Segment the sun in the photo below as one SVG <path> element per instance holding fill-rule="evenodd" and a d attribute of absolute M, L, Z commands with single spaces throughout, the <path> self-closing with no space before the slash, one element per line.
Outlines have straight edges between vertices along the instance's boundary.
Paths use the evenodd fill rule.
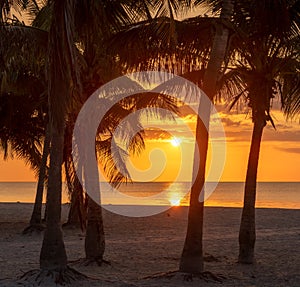
<path fill-rule="evenodd" d="M 181 144 L 182 140 L 180 138 L 174 137 L 170 140 L 170 143 L 175 147 L 177 147 Z"/>
<path fill-rule="evenodd" d="M 175 198 L 171 199 L 169 199 L 171 206 L 180 206 L 180 201 L 182 200 Z"/>

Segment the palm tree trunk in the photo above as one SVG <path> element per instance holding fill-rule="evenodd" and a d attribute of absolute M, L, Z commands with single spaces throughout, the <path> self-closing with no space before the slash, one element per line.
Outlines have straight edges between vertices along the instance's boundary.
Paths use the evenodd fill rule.
<path fill-rule="evenodd" d="M 79 170 L 80 163 L 78 163 L 77 173 L 76 171 L 72 157 L 72 141 L 73 133 L 75 122 L 74 115 L 68 115 L 69 119 L 65 132 L 64 160 L 65 176 L 69 195 L 70 199 L 70 207 L 67 222 L 63 224 L 63 227 L 69 227 L 80 228 L 85 231 L 86 223 L 86 210 L 84 202 L 84 191 L 82 185 L 78 176 L 82 171 Z"/>
<path fill-rule="evenodd" d="M 179 271 L 187 273 L 196 274 L 203 272 L 204 267 L 203 256 L 203 248 L 202 244 L 203 234 L 203 225 L 204 205 L 204 201 L 199 201 L 200 191 L 201 191 L 205 181 L 205 167 L 207 151 L 208 141 L 208 133 L 204 125 L 199 121 L 197 121 L 196 134 L 196 140 L 198 144 L 199 148 L 199 152 L 201 160 L 199 163 L 199 169 L 197 174 L 196 162 L 194 162 L 194 169 L 193 176 L 196 176 L 196 180 L 191 189 L 190 203 L 188 217 L 188 224 L 186 236 L 183 250 L 180 262 Z"/>
<path fill-rule="evenodd" d="M 39 175 L 37 189 L 35 200 L 34 207 L 30 221 L 30 226 L 39 225 L 42 223 L 42 208 L 43 194 L 46 175 L 47 167 L 47 161 L 50 149 L 50 126 L 48 123 L 46 130 L 42 156 L 41 165 L 39 171 Z"/>
<path fill-rule="evenodd" d="M 51 130 L 51 139 L 50 162 L 47 197 L 46 205 L 48 213 L 46 219 L 46 227 L 40 255 L 40 265 L 41 269 L 54 270 L 60 270 L 66 268 L 67 264 L 67 258 L 63 238 L 61 226 L 61 217 L 62 177 L 61 170 L 63 159 L 64 131 L 64 115 L 63 115 L 59 122 L 62 124 L 52 125 Z"/>
<path fill-rule="evenodd" d="M 90 192 L 87 196 L 87 222 L 85 242 L 85 251 L 87 262 L 87 264 L 95 262 L 99 265 L 101 265 L 103 261 L 103 256 L 105 249 L 105 240 L 103 223 L 101 202 L 100 189 L 98 168 L 97 163 L 93 162 L 87 162 L 87 158 L 88 148 L 84 151 L 85 155 L 84 160 L 79 159 L 83 164 L 83 172 L 85 189 Z M 93 147 L 92 139 L 88 144 L 87 142 L 88 147 Z M 95 155 L 96 158 L 96 152 Z"/>
<path fill-rule="evenodd" d="M 196 178 L 191 190 L 190 203 L 188 218 L 188 227 L 183 250 L 180 262 L 179 271 L 189 273 L 195 274 L 203 272 L 204 265 L 203 258 L 202 242 L 203 240 L 203 227 L 204 205 L 203 201 L 199 202 L 200 191 L 204 188 L 205 178 L 205 171 L 208 143 L 208 132 L 204 125 L 197 120 L 196 133 L 196 141 L 199 147 L 199 151 L 200 163 L 197 162 L 196 155 L 194 158 L 193 178 Z M 207 96 L 212 100 L 216 92 L 217 81 L 221 71 L 221 67 L 226 55 L 229 33 L 229 29 L 221 23 L 216 28 L 216 32 L 212 48 L 209 62 L 204 77 L 203 89 Z M 231 0 L 224 0 L 220 17 L 222 22 L 227 21 L 229 22 L 233 11 L 233 4 Z M 210 116 L 210 104 L 205 101 L 199 105 L 199 114 L 206 115 L 202 120 L 208 125 Z M 197 170 L 198 165 L 199 166 L 198 173 Z"/>
<path fill-rule="evenodd" d="M 35 199 L 34 206 L 29 225 L 24 229 L 22 233 L 26 234 L 30 233 L 34 231 L 41 231 L 44 229 L 44 225 L 42 223 L 42 207 L 44 187 L 46 175 L 47 165 L 47 161 L 50 149 L 50 124 L 48 124 L 46 129 L 44 142 L 43 151 L 41 162 L 39 169 L 39 174 L 37 187 Z"/>
<path fill-rule="evenodd" d="M 239 263 L 250 264 L 254 262 L 254 250 L 256 237 L 255 226 L 255 211 L 256 191 L 257 173 L 261 141 L 265 122 L 256 120 L 254 123 L 254 126 L 252 136 L 250 151 L 248 162 L 247 172 L 245 185 L 244 196 L 244 203 L 241 220 L 239 235 Z"/>
<path fill-rule="evenodd" d="M 94 193 L 92 194 L 93 198 L 90 197 L 91 194 L 86 194 L 87 210 L 85 210 L 86 221 L 85 253 L 86 259 L 86 265 L 95 263 L 100 266 L 103 262 L 103 257 L 105 250 L 105 238 L 103 222 L 101 202 L 99 181 L 98 166 L 91 163 L 87 163 L 84 159 L 78 166 L 84 165 L 83 172 L 85 185 L 85 189 L 89 191 L 93 190 Z M 94 65 L 94 57 L 97 52 L 95 49 L 95 40 L 91 32 L 86 32 L 86 44 L 85 58 L 88 65 Z M 85 86 L 85 91 L 94 91 L 94 87 L 89 84 Z M 96 143 L 90 142 L 88 146 L 92 147 Z M 94 156 L 97 158 L 96 151 Z M 83 159 L 79 159 L 80 162 Z M 86 137 L 88 138 L 88 134 Z"/>
<path fill-rule="evenodd" d="M 45 223 L 46 222 L 47 214 L 48 214 L 47 205 L 45 207 L 44 216 L 42 220 L 42 223 Z M 47 189 L 48 191 L 48 188 Z"/>
<path fill-rule="evenodd" d="M 59 272 L 61 274 L 68 270 L 67 265 L 67 259 L 61 226 L 61 209 L 62 187 L 62 169 L 64 145 L 64 138 L 66 117 L 67 111 L 70 106 L 71 98 L 77 87 L 78 79 L 76 75 L 76 65 L 74 53 L 74 26 L 75 4 L 75 0 L 54 0 L 54 4 L 48 43 L 48 69 L 47 69 L 49 113 L 51 128 L 51 139 L 50 160 L 47 197 L 46 206 L 47 213 L 46 220 L 46 229 L 44 235 L 40 257 L 40 267 L 42 270 Z M 57 278 L 57 281 L 65 282 L 66 278 Z"/>
<path fill-rule="evenodd" d="M 105 249 L 105 243 L 103 223 L 102 216 L 102 207 L 91 199 L 92 198 L 88 197 L 88 204 L 87 225 L 85 243 L 85 252 L 87 261 L 95 262 L 99 265 L 101 265 L 103 261 L 103 257 Z"/>
<path fill-rule="evenodd" d="M 70 208 L 67 222 L 63 225 L 65 226 L 80 227 L 83 231 L 86 227 L 86 213 L 84 201 L 85 201 L 84 196 L 84 192 L 81 184 L 77 176 L 75 174 L 74 181 L 72 184 L 71 199 Z"/>

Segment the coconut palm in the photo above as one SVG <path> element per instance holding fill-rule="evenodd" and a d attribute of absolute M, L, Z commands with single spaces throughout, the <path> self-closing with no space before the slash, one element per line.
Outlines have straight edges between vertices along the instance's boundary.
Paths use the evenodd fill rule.
<path fill-rule="evenodd" d="M 31 219 L 31 227 L 40 229 L 42 198 L 43 191 L 44 177 L 39 171 L 41 163 L 41 152 L 46 122 L 45 112 L 47 108 L 45 93 L 45 85 L 43 67 L 41 60 L 45 51 L 45 36 L 42 32 L 32 34 L 30 27 L 19 26 L 3 23 L 0 28 L 1 39 L 6 39 L 0 42 L 0 52 L 2 60 L 1 71 L 1 104 L 10 106 L 2 107 L 3 111 L 1 115 L 2 122 L 1 129 L 1 141 L 5 153 L 8 147 L 19 157 L 24 158 L 39 175 L 40 180 L 37 189 L 37 196 L 35 204 L 34 212 Z M 37 44 L 34 49 L 31 48 L 33 40 Z"/>
<path fill-rule="evenodd" d="M 1 37 L 6 40 L 1 42 L 1 54 L 3 55 L 2 76 L 2 92 L 4 87 L 11 93 L 19 94 L 26 98 L 32 98 L 33 94 L 37 95 L 35 105 L 32 105 L 32 112 L 42 116 L 44 120 L 44 127 L 36 127 L 36 129 L 45 129 L 47 122 L 47 118 L 45 114 L 47 107 L 45 92 L 44 58 L 46 53 L 47 33 L 41 30 L 37 30 L 27 26 L 20 22 L 15 15 L 11 15 L 11 6 L 17 12 L 21 12 L 25 13 L 29 8 L 38 11 L 39 7 L 35 1 L 2 1 L 2 14 Z M 41 222 L 41 215 L 43 192 L 44 185 L 48 150 L 47 146 L 49 141 L 47 135 L 44 140 L 42 157 L 38 172 L 39 176 L 34 207 L 29 226 L 25 228 L 24 233 L 43 229 Z M 37 43 L 33 48 L 32 44 L 33 42 Z M 19 103 L 16 100 L 15 104 Z M 34 134 L 34 127 L 32 127 L 33 131 Z M 40 107 L 38 110 L 37 105 Z"/>
<path fill-rule="evenodd" d="M 124 32 L 117 36 L 118 40 L 122 36 L 122 46 L 125 42 L 126 49 L 122 50 L 120 54 L 120 58 L 125 60 L 126 67 L 134 67 L 134 69 L 155 69 L 169 71 L 173 73 L 181 74 L 194 80 L 204 90 L 212 101 L 216 93 L 217 83 L 222 71 L 222 64 L 225 58 L 227 50 L 229 33 L 229 24 L 233 10 L 233 5 L 232 1 L 221 1 L 221 21 L 212 18 L 202 19 L 198 17 L 179 22 L 169 15 L 170 19 L 166 18 L 154 18 L 134 25 Z M 179 270 L 183 272 L 200 274 L 203 270 L 202 234 L 203 222 L 203 202 L 199 202 L 199 196 L 205 181 L 205 168 L 208 139 L 208 133 L 204 126 L 197 122 L 196 138 L 200 151 L 200 155 L 201 161 L 198 173 L 193 175 L 196 180 L 191 191 L 191 198 L 189 211 L 188 228 L 185 242 L 180 264 Z M 214 40 L 212 45 L 211 28 L 215 26 Z M 128 51 L 132 53 L 135 58 L 128 56 Z M 206 1 L 195 1 L 196 4 L 202 3 Z M 216 6 L 220 1 L 212 1 Z M 210 54 L 209 61 L 206 57 Z M 194 36 L 199 34 L 199 38 Z"/>
<path fill-rule="evenodd" d="M 11 112 L 14 108 L 14 111 L 8 114 L 4 112 L 1 117 L 0 141 L 4 151 L 4 157 L 7 158 L 9 148 L 13 157 L 15 156 L 23 159 L 30 164 L 31 167 L 39 177 L 35 202 L 33 211 L 30 222 L 30 226 L 23 231 L 26 233 L 35 230 L 41 230 L 44 228 L 41 224 L 41 213 L 44 181 L 46 170 L 47 151 L 45 157 L 45 152 L 47 149 L 47 138 L 45 138 L 43 144 L 45 122 L 34 117 L 38 115 L 34 106 L 38 101 L 36 97 L 36 102 L 28 101 L 29 97 L 26 93 L 17 96 L 10 93 L 7 97 L 4 93 L 0 95 L 1 101 L 1 110 L 9 109 Z M 26 110 L 24 103 L 24 98 L 27 102 L 29 108 Z M 41 154 L 41 149 L 44 152 Z M 7 105 L 9 102 L 9 108 Z"/>
<path fill-rule="evenodd" d="M 83 5 L 80 10 L 85 9 L 87 14 L 97 14 L 97 18 L 82 19 L 82 13 L 79 14 L 77 20 L 78 39 L 83 47 L 83 55 L 86 65 L 83 73 L 84 75 L 82 82 L 84 92 L 82 96 L 84 100 L 101 85 L 106 82 L 121 74 L 121 69 L 119 64 L 114 61 L 114 55 L 107 53 L 107 38 L 120 27 L 130 20 L 123 9 L 127 6 L 133 8 L 133 11 L 140 11 L 139 6 L 134 1 L 112 2 L 108 1 L 108 5 L 104 8 L 113 11 L 119 11 L 119 15 L 109 14 L 109 23 L 103 23 L 99 24 L 99 14 L 104 12 L 97 6 L 98 10 L 92 9 Z M 87 263 L 96 262 L 99 266 L 103 260 L 104 246 L 104 236 L 101 207 L 96 205 L 90 198 L 88 200 L 86 242 L 85 246 Z M 116 106 L 116 110 L 113 115 L 109 114 L 107 120 L 104 120 L 103 128 L 98 130 L 100 135 L 109 131 L 110 138 L 113 130 L 123 118 L 133 111 L 132 104 L 134 101 L 137 106 L 144 107 L 145 105 L 148 107 L 155 106 L 162 102 L 159 96 L 147 97 L 147 101 L 137 100 L 129 100 L 130 104 L 125 101 Z M 106 138 L 105 140 L 99 140 L 96 145 L 99 158 L 104 164 L 104 169 L 108 177 L 112 183 L 118 183 L 129 177 L 128 171 L 124 168 L 124 164 L 119 164 L 118 169 L 114 162 L 110 148 L 110 140 Z M 132 144 L 128 146 L 138 150 L 144 145 L 139 132 L 133 139 Z M 85 25 L 89 25 L 98 29 L 98 33 L 94 33 L 86 32 Z M 83 206 L 83 201 L 82 188 L 80 187 L 77 191 L 81 200 L 78 206 Z M 166 98 L 165 104 L 172 110 L 172 101 Z M 119 155 L 118 163 L 122 163 L 122 156 Z M 73 178 L 77 184 L 76 174 Z M 119 146 L 115 151 L 121 150 Z M 124 7 L 120 6 L 121 3 Z"/>
<path fill-rule="evenodd" d="M 113 58 L 105 54 L 106 41 L 109 36 L 123 24 L 127 23 L 130 19 L 127 14 L 123 5 L 126 5 L 126 1 L 106 1 L 100 5 L 94 3 L 94 7 L 88 5 L 84 2 L 78 1 L 77 14 L 75 26 L 78 33 L 78 38 L 83 48 L 83 56 L 85 63 L 85 68 L 83 72 L 84 76 L 82 80 L 83 89 L 82 100 L 84 101 L 98 88 L 106 82 L 118 75 L 118 65 L 114 64 Z M 102 216 L 102 209 L 100 205 L 96 203 L 88 196 L 86 208 L 87 207 L 86 216 L 87 220 L 85 244 L 86 261 L 85 264 L 90 264 L 94 262 L 99 265 L 102 265 L 105 245 L 104 230 Z M 77 176 L 73 172 L 75 181 L 79 189 L 75 190 L 81 199 L 78 203 L 78 207 L 82 210 L 84 196 L 82 187 L 79 183 Z M 109 155 L 112 152 L 108 152 L 104 157 L 100 155 L 101 162 L 109 162 Z M 113 125 L 111 122 L 106 121 L 106 128 Z M 99 149 L 103 150 L 103 145 L 100 144 Z M 91 33 L 90 29 L 93 29 L 94 33 Z M 81 211 L 80 216 L 85 214 Z M 112 175 L 108 174 L 109 179 Z M 99 17 L 100 14 L 104 17 Z M 112 67 L 109 69 L 106 67 Z"/>
<path fill-rule="evenodd" d="M 62 184 L 61 167 L 63 159 L 63 153 L 65 120 L 68 107 L 73 93 L 75 92 L 79 82 L 76 67 L 75 50 L 73 37 L 74 33 L 74 22 L 73 13 L 75 2 L 66 0 L 68 1 L 53 1 L 53 13 L 49 35 L 49 46 L 48 50 L 49 56 L 48 61 L 48 86 L 49 108 L 50 132 L 51 144 L 49 173 L 47 199 L 46 204 L 47 208 L 46 227 L 40 257 L 40 267 L 42 271 L 47 270 L 50 272 L 58 272 L 63 280 L 63 275 L 68 271 L 67 264 L 67 258 L 60 225 L 61 213 L 61 192 Z"/>
<path fill-rule="evenodd" d="M 191 189 L 190 204 L 188 218 L 188 227 L 184 246 L 180 262 L 180 271 L 188 273 L 197 274 L 203 272 L 203 252 L 202 248 L 203 228 L 203 216 L 204 202 L 199 200 L 201 191 L 204 192 L 205 174 L 206 159 L 208 146 L 208 132 L 204 124 L 197 120 L 196 133 L 196 138 L 199 148 L 199 153 L 201 160 L 198 168 L 198 172 L 193 174 L 195 181 Z M 230 22 L 233 11 L 233 3 L 230 1 L 222 1 L 222 7 L 220 17 L 223 23 L 216 26 L 216 31 L 213 44 L 211 49 L 210 56 L 204 76 L 202 89 L 211 101 L 213 100 L 216 95 L 217 89 L 217 82 L 220 76 L 222 69 L 222 65 L 225 59 L 228 45 L 229 33 L 229 28 L 225 24 Z M 197 160 L 194 164 L 194 170 L 197 170 L 197 164 Z M 203 120 L 209 122 L 209 118 Z M 206 109 L 210 109 L 209 105 Z"/>
<path fill-rule="evenodd" d="M 294 86 L 299 80 L 299 48 L 293 44 L 299 41 L 299 11 L 294 1 L 254 1 L 250 3 L 246 2 L 243 6 L 242 15 L 236 15 L 237 30 L 239 35 L 236 45 L 238 53 L 235 57 L 233 67 L 225 76 L 226 91 L 235 96 L 232 106 L 242 97 L 245 97 L 251 112 L 253 124 L 253 130 L 245 184 L 244 203 L 239 235 L 239 263 L 254 263 L 255 234 L 255 207 L 257 172 L 262 134 L 268 121 L 275 127 L 270 111 L 272 106 L 272 99 L 279 94 L 285 106 L 285 100 L 299 94 L 299 84 Z M 281 25 L 273 24 L 280 21 Z"/>
<path fill-rule="evenodd" d="M 46 45 L 47 34 L 41 30 L 34 30 L 30 27 L 24 25 L 15 15 L 11 15 L 11 8 L 20 13 L 27 14 L 29 10 L 36 13 L 40 10 L 40 8 L 36 1 L 2 1 L 2 6 L 1 10 L 2 14 L 2 22 L 6 27 L 1 31 L 6 33 L 6 41 L 4 41 L 2 47 L 9 45 L 9 50 L 11 52 L 4 57 L 9 64 L 3 66 L 6 74 L 12 73 L 14 75 L 17 71 L 21 74 L 24 72 L 17 69 L 26 66 L 27 72 L 36 77 L 36 81 L 28 81 L 25 85 L 32 85 L 32 90 L 37 90 L 36 87 L 43 86 L 42 97 L 37 102 L 44 106 L 44 114 L 47 104 L 46 105 L 45 89 L 46 91 L 45 85 L 44 64 L 43 57 L 45 57 Z M 49 134 L 46 132 L 43 147 L 42 158 L 38 173 L 38 181 L 33 211 L 31 217 L 29 226 L 23 230 L 23 234 L 37 230 L 39 231 L 44 229 L 41 218 L 42 204 L 44 186 L 46 175 L 46 166 L 50 143 Z M 23 88 L 20 89 L 24 94 L 32 92 Z M 17 83 L 14 83 L 15 87 L 21 81 L 17 78 L 13 77 Z M 32 47 L 32 40 L 38 45 Z M 15 26 L 7 26 L 7 23 L 11 23 Z M 22 49 L 23 53 L 19 53 Z M 38 86 L 34 86 L 38 82 Z"/>

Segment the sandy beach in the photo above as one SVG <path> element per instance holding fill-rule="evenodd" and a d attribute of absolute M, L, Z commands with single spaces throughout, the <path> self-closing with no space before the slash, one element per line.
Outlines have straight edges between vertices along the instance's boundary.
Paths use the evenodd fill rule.
<path fill-rule="evenodd" d="M 166 273 L 177 269 L 185 235 L 187 220 L 187 207 L 174 207 L 166 212 L 155 216 L 143 218 L 132 218 L 119 216 L 108 212 L 104 212 L 104 218 L 106 238 L 106 246 L 105 259 L 111 263 L 102 267 L 92 266 L 82 266 L 77 260 L 84 257 L 84 234 L 79 230 L 64 229 L 64 238 L 69 261 L 71 266 L 94 279 L 87 282 L 76 282 L 71 286 L 125 286 L 192 286 L 300 286 L 300 210 L 276 209 L 257 209 L 257 226 L 256 265 L 237 265 L 238 245 L 238 234 L 241 209 L 237 208 L 207 207 L 205 211 L 204 239 L 205 261 L 205 269 L 223 278 L 222 283 L 206 281 L 202 279 L 195 278 L 191 281 L 185 281 L 182 274 L 176 274 L 172 276 L 159 276 L 160 273 Z M 27 225 L 32 209 L 32 204 L 16 203 L 0 203 L 0 286 L 19 286 L 17 279 L 25 272 L 38 268 L 42 234 L 22 235 L 22 231 Z M 62 219 L 66 220 L 69 205 L 63 205 Z"/>

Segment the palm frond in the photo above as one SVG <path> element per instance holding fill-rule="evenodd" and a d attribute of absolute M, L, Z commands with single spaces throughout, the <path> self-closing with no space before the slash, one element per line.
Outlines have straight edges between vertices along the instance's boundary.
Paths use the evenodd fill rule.
<path fill-rule="evenodd" d="M 111 137 L 107 139 L 102 141 L 96 141 L 97 157 L 101 160 L 102 166 L 107 177 L 112 184 L 116 186 L 122 182 L 126 181 L 130 179 L 130 175 L 127 169 L 126 164 L 126 158 L 128 157 L 128 153 L 115 143 L 114 139 Z"/>
<path fill-rule="evenodd" d="M 43 3 L 41 6 L 41 8 L 37 11 L 31 12 L 33 13 L 33 17 L 31 22 L 31 26 L 47 31 L 51 30 L 50 29 L 52 19 L 53 15 L 53 1 L 48 1 L 47 3 Z"/>
<path fill-rule="evenodd" d="M 214 18 L 201 18 L 197 17 L 181 21 L 175 21 L 175 29 L 177 36 L 177 45 L 171 45 L 168 38 L 169 32 L 169 26 L 172 20 L 166 17 L 160 17 L 149 21 L 144 21 L 128 27 L 113 37 L 109 46 L 112 53 L 117 54 L 117 61 L 124 65 L 129 70 L 155 70 L 171 72 L 178 74 L 182 74 L 194 70 L 200 69 L 202 64 L 207 60 L 213 37 L 213 26 L 218 20 Z M 122 47 L 119 46 L 122 42 Z"/>

